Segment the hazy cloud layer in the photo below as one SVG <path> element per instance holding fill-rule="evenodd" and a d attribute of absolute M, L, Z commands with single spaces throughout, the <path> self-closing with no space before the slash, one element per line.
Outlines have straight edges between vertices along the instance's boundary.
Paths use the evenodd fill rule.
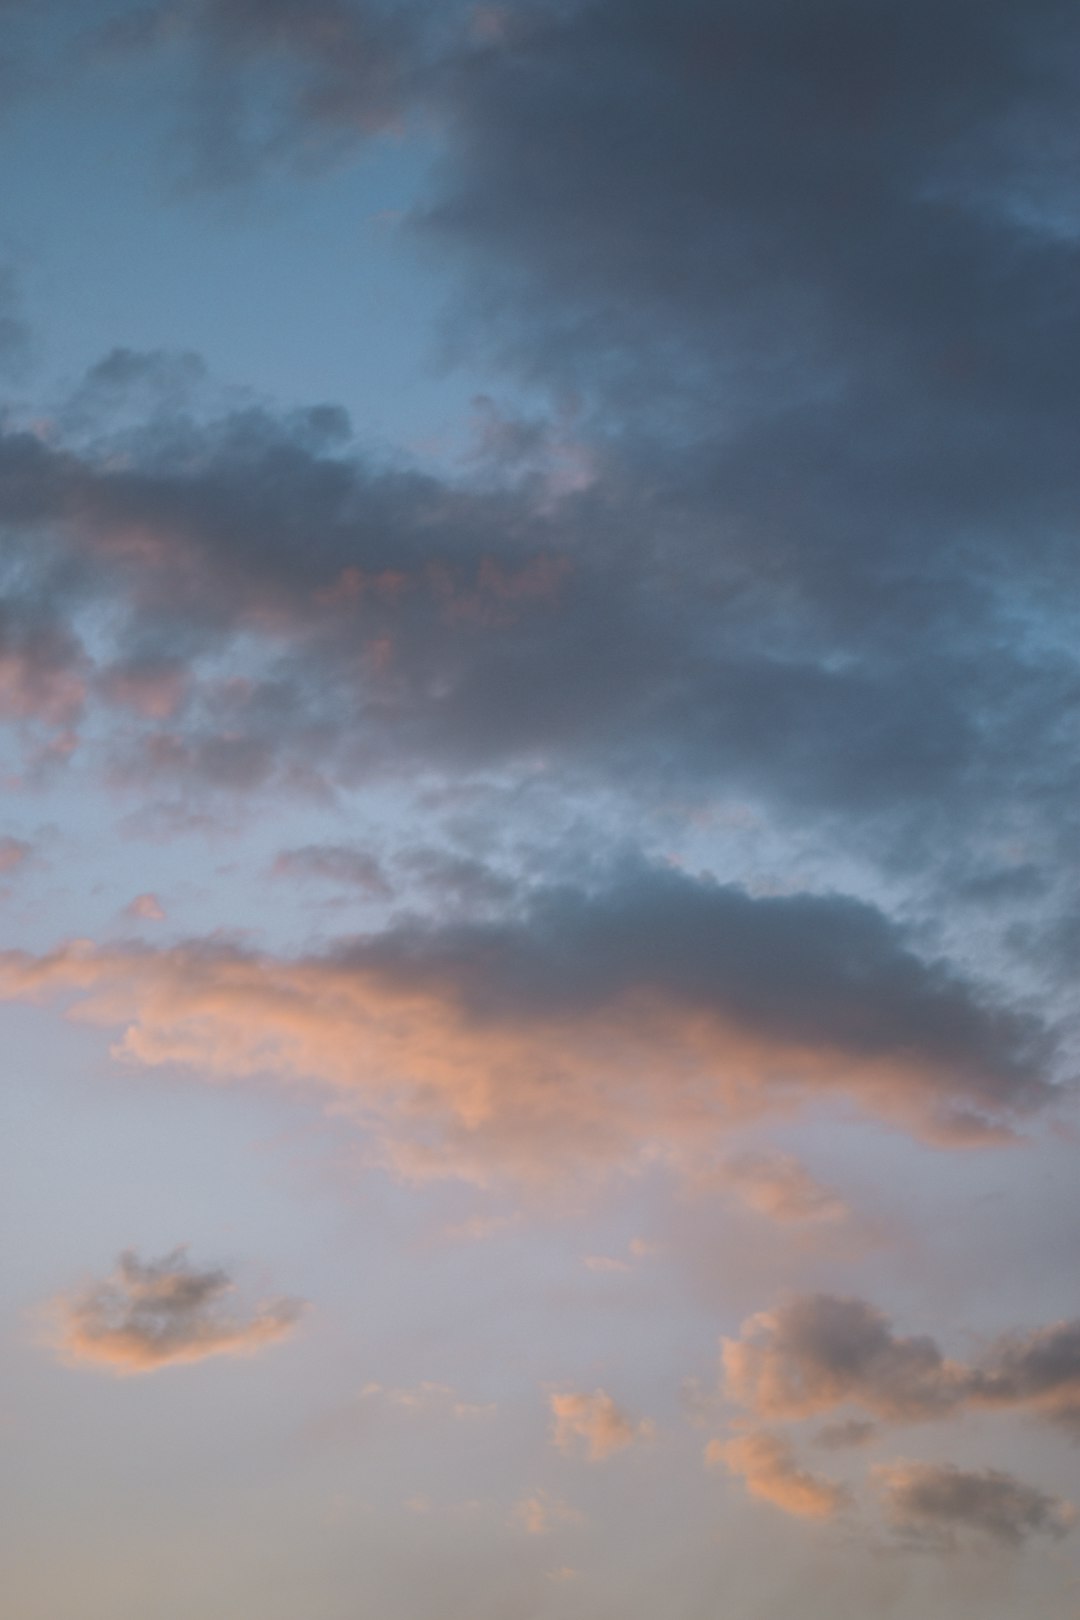
<path fill-rule="evenodd" d="M 142 1262 L 133 1250 L 123 1253 L 111 1278 L 53 1301 L 56 1350 L 66 1364 L 96 1366 L 118 1375 L 148 1373 L 172 1365 L 195 1362 L 219 1355 L 249 1356 L 293 1333 L 304 1307 L 302 1302 L 290 1299 L 270 1300 L 245 1313 L 234 1313 L 229 1305 L 236 1286 L 226 1272 L 216 1268 L 199 1270 L 189 1262 L 184 1249 L 178 1249 L 156 1261 Z"/>

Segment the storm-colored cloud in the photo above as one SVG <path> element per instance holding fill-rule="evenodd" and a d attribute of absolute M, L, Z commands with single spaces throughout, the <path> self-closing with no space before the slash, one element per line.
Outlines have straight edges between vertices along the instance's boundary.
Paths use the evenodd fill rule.
<path fill-rule="evenodd" d="M 630 1418 L 604 1390 L 598 1389 L 594 1393 L 560 1392 L 550 1395 L 550 1406 L 552 1417 L 551 1435 L 553 1444 L 560 1450 L 571 1453 L 581 1447 L 589 1461 L 598 1462 L 648 1436 L 653 1432 L 649 1420 L 636 1421 Z"/>
<path fill-rule="evenodd" d="M 229 1308 L 236 1285 L 224 1269 L 196 1269 L 181 1247 L 157 1261 L 141 1261 L 135 1251 L 124 1251 L 112 1276 L 52 1301 L 53 1342 L 61 1360 L 70 1365 L 96 1367 L 120 1376 L 152 1372 L 173 1365 L 197 1362 L 216 1356 L 249 1356 L 292 1334 L 305 1307 L 302 1301 L 279 1297 L 240 1314 Z"/>
<path fill-rule="evenodd" d="M 885 1511 L 893 1528 L 911 1543 L 949 1551 L 963 1533 L 1016 1548 L 1038 1533 L 1059 1539 L 1074 1526 L 1077 1515 L 1073 1505 L 1018 1480 L 1012 1474 L 994 1469 L 966 1470 L 953 1465 L 901 1461 L 878 1467 L 874 1472 L 884 1498 Z"/>

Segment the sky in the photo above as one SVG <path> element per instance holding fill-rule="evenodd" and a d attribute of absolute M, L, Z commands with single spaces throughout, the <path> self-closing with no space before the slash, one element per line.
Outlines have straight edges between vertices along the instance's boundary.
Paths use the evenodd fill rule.
<path fill-rule="evenodd" d="M 1080 14 L 1070 0 L 4 0 L 0 7 L 0 1100 L 0 1533 L 10 1620 L 1016 1620 L 1080 1620 L 1080 1300 L 1077 1295 L 1080 888 L 1080 206 Z"/>

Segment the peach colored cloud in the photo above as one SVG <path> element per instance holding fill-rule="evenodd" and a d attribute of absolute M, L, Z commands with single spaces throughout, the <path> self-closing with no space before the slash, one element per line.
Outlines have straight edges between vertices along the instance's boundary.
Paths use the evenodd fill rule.
<path fill-rule="evenodd" d="M 572 1452 L 581 1442 L 589 1461 L 600 1461 L 652 1434 L 653 1426 L 647 1419 L 635 1422 L 626 1416 L 609 1394 L 599 1388 L 592 1394 L 569 1392 L 555 1393 L 549 1398 L 553 1419 L 551 1432 L 553 1442 L 561 1451 Z"/>
<path fill-rule="evenodd" d="M 52 1343 L 61 1360 L 71 1366 L 93 1366 L 121 1376 L 151 1372 L 173 1365 L 196 1362 L 220 1355 L 249 1356 L 290 1335 L 305 1308 L 302 1301 L 280 1298 L 262 1303 L 243 1315 L 230 1312 L 228 1302 L 236 1287 L 223 1269 L 194 1269 L 182 1247 L 156 1261 L 142 1262 L 134 1251 L 123 1252 L 111 1277 L 51 1301 Z"/>
<path fill-rule="evenodd" d="M 818 1182 L 799 1161 L 787 1154 L 752 1153 L 739 1156 L 728 1160 L 721 1174 L 722 1182 L 732 1189 L 746 1206 L 756 1212 L 782 1222 L 834 1222 L 842 1219 L 848 1212 L 843 1200 L 831 1189 Z"/>
<path fill-rule="evenodd" d="M 148 891 L 134 897 L 124 909 L 123 916 L 131 920 L 152 921 L 161 921 L 165 919 L 166 912 L 158 896 Z"/>
<path fill-rule="evenodd" d="M 726 1441 L 712 1440 L 706 1451 L 706 1461 L 711 1466 L 722 1464 L 743 1480 L 749 1495 L 769 1502 L 791 1515 L 816 1519 L 832 1518 L 849 1502 L 849 1494 L 844 1487 L 800 1468 L 797 1464 L 792 1446 L 785 1438 L 769 1431 L 759 1429 L 746 1432 Z"/>
<path fill-rule="evenodd" d="M 789 1111 L 816 1094 L 847 1091 L 872 1111 L 951 1141 L 983 1140 L 989 1127 L 964 1101 L 965 1074 L 947 1076 L 939 1060 L 902 1045 L 876 1052 L 864 1043 L 846 1051 L 832 1037 L 797 1036 L 783 1020 L 751 1020 L 658 983 L 630 981 L 586 991 L 576 1004 L 571 987 L 552 1008 L 544 1003 L 546 962 L 520 964 L 530 993 L 482 979 L 489 960 L 507 971 L 499 931 L 416 944 L 408 935 L 369 936 L 319 956 L 288 960 L 211 940 L 163 950 L 75 941 L 43 956 L 14 951 L 0 955 L 0 998 L 69 997 L 72 1016 L 123 1030 L 112 1050 L 119 1057 L 149 1066 L 177 1064 L 221 1080 L 259 1075 L 322 1083 L 371 1127 L 377 1159 L 408 1179 L 457 1176 L 483 1183 L 503 1174 L 546 1181 L 581 1168 L 631 1168 L 645 1161 L 689 1162 L 718 1131 L 773 1110 Z M 831 1211 L 829 1200 L 791 1167 L 746 1173 L 746 1184 L 777 1213 Z"/>

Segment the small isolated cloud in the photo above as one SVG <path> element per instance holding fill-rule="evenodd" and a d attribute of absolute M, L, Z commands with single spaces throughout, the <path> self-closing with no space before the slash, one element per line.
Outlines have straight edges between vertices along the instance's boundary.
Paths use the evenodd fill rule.
<path fill-rule="evenodd" d="M 11 876 L 25 866 L 32 854 L 32 846 L 26 841 L 10 836 L 0 837 L 0 876 Z"/>
<path fill-rule="evenodd" d="M 515 1504 L 514 1517 L 529 1535 L 544 1536 L 560 1526 L 584 1524 L 584 1514 L 542 1488 Z"/>
<path fill-rule="evenodd" d="M 752 1430 L 725 1441 L 715 1439 L 706 1449 L 706 1461 L 711 1466 L 722 1464 L 743 1480 L 750 1495 L 770 1503 L 793 1516 L 818 1519 L 832 1518 L 849 1502 L 849 1494 L 844 1487 L 799 1467 L 792 1446 L 785 1438 L 767 1430 Z"/>
<path fill-rule="evenodd" d="M 122 915 L 129 920 L 154 921 L 163 921 L 166 917 L 166 911 L 157 895 L 149 891 L 138 895 L 125 907 Z"/>
<path fill-rule="evenodd" d="M 216 1355 L 251 1355 L 291 1334 L 306 1306 L 301 1300 L 281 1298 L 261 1303 L 247 1313 L 233 1314 L 228 1307 L 236 1285 L 222 1268 L 195 1269 L 181 1246 L 157 1261 L 142 1262 L 134 1251 L 123 1252 L 111 1277 L 53 1301 L 54 1343 L 61 1360 L 71 1366 L 94 1365 L 120 1376 L 149 1372 L 171 1365 L 200 1361 Z"/>
<path fill-rule="evenodd" d="M 604 1255 L 592 1255 L 583 1257 L 582 1262 L 586 1268 L 595 1273 L 619 1274 L 628 1272 L 632 1269 L 629 1261 L 616 1257 Z"/>
<path fill-rule="evenodd" d="M 591 1394 L 567 1392 L 553 1394 L 549 1400 L 553 1416 L 552 1441 L 561 1451 L 572 1452 L 581 1441 L 589 1461 L 600 1461 L 652 1434 L 654 1426 L 647 1420 L 635 1422 L 626 1416 L 609 1394 L 600 1389 Z"/>
<path fill-rule="evenodd" d="M 847 1206 L 834 1191 L 818 1182 L 797 1159 L 790 1155 L 754 1153 L 731 1158 L 725 1166 L 725 1180 L 747 1207 L 756 1212 L 782 1222 L 827 1222 L 840 1220 L 848 1213 Z"/>
<path fill-rule="evenodd" d="M 886 1513 L 893 1527 L 911 1543 L 948 1551 L 956 1546 L 958 1532 L 1012 1547 L 1020 1546 L 1036 1533 L 1058 1538 L 1073 1528 L 1077 1515 L 1074 1505 L 1021 1482 L 1009 1473 L 991 1469 L 968 1471 L 952 1465 L 899 1461 L 874 1470 L 884 1496 Z"/>

